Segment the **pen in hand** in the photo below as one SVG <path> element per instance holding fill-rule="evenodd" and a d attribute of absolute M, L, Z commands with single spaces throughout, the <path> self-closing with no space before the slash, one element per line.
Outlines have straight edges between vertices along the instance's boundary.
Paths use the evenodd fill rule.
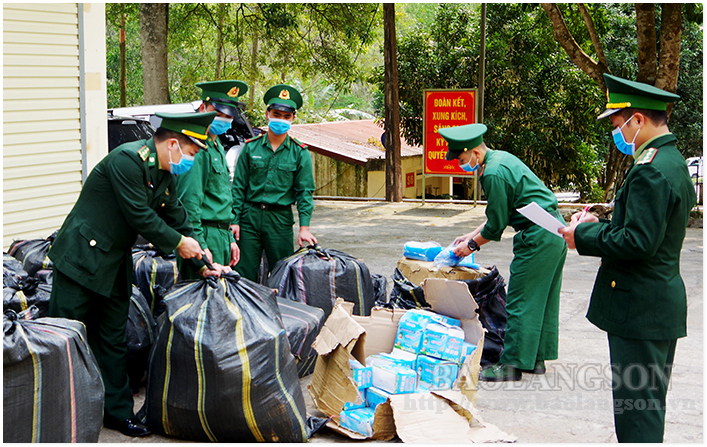
<path fill-rule="evenodd" d="M 581 222 L 584 217 L 585 217 L 592 205 L 587 205 L 583 210 L 582 215 L 581 213 L 579 220 L 578 218 L 578 222 Z"/>

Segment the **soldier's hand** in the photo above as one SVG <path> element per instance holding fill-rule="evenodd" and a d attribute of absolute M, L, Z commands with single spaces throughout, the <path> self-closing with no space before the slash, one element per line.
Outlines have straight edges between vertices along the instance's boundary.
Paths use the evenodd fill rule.
<path fill-rule="evenodd" d="M 575 222 L 571 222 L 569 226 L 559 229 L 558 232 L 560 233 L 570 249 L 575 249 L 576 247 L 574 235 L 575 228 L 579 224 Z"/>
<path fill-rule="evenodd" d="M 211 270 L 207 268 L 202 269 L 200 273 L 204 278 L 211 276 L 220 277 L 223 273 L 227 273 L 233 270 L 228 266 L 224 266 L 217 263 L 211 263 L 216 270 Z"/>
<path fill-rule="evenodd" d="M 306 242 L 310 245 L 313 246 L 317 244 L 317 240 L 315 236 L 310 232 L 308 226 L 300 227 L 298 238 L 298 243 L 300 247 L 304 246 L 304 242 Z"/>
<path fill-rule="evenodd" d="M 236 241 L 240 240 L 240 226 L 238 225 L 231 225 L 231 230 L 235 237 Z"/>
<path fill-rule="evenodd" d="M 204 254 L 206 258 L 208 261 L 213 263 L 213 256 L 209 249 L 208 248 L 204 250 Z"/>
<path fill-rule="evenodd" d="M 238 246 L 235 242 L 231 242 L 231 257 L 230 266 L 233 266 L 237 264 L 240 258 L 240 250 Z"/>
<path fill-rule="evenodd" d="M 462 241 L 456 244 L 452 251 L 454 254 L 460 257 L 464 257 L 469 255 L 470 253 L 471 255 L 471 250 L 469 249 L 467 240 L 462 240 Z"/>
<path fill-rule="evenodd" d="M 203 251 L 199 243 L 194 239 L 190 237 L 183 237 L 182 243 L 177 249 L 178 253 L 182 258 L 187 259 L 194 258 L 201 259 Z"/>

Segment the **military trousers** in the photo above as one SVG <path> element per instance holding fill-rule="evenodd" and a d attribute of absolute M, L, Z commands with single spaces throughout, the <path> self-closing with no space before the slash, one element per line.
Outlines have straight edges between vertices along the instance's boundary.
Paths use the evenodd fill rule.
<path fill-rule="evenodd" d="M 133 399 L 126 370 L 127 358 L 127 347 L 126 330 L 131 292 L 130 281 L 126 281 L 126 267 L 123 263 L 119 269 L 116 282 L 109 296 L 100 295 L 82 286 L 55 268 L 53 272 L 53 284 L 49 306 L 49 316 L 65 318 L 82 321 L 86 327 L 88 343 L 100 369 L 105 388 L 104 416 L 110 416 L 123 420 L 134 417 Z"/>
<path fill-rule="evenodd" d="M 231 242 L 233 242 L 233 237 L 230 229 L 224 224 L 224 228 L 220 228 L 213 226 L 202 224 L 205 242 L 212 255 L 213 262 L 223 265 L 229 265 L 231 258 Z M 182 280 L 186 280 L 201 279 L 202 277 L 194 268 L 191 262 L 186 261 L 177 254 L 177 258 L 178 266 Z"/>
<path fill-rule="evenodd" d="M 677 340 L 644 340 L 630 339 L 608 334 L 612 377 L 612 386 L 614 405 L 614 419 L 617 438 L 618 442 L 641 443 L 663 443 L 666 398 L 673 362 Z"/>
<path fill-rule="evenodd" d="M 294 253 L 293 232 L 294 219 L 291 206 L 277 209 L 261 209 L 258 205 L 246 202 L 240 221 L 240 238 L 238 242 L 240 250 L 240 260 L 235 268 L 241 276 L 257 282 L 260 264 L 263 251 L 264 251 L 271 270 L 276 262 Z"/>
<path fill-rule="evenodd" d="M 514 235 L 513 253 L 514 257 L 510 266 L 510 275 L 506 300 L 507 326 L 504 341 L 504 348 L 499 363 L 512 365 L 520 369 L 533 369 L 536 361 L 557 359 L 558 348 L 559 302 L 563 268 L 567 252 L 567 247 L 563 239 L 536 225 L 532 225 Z"/>

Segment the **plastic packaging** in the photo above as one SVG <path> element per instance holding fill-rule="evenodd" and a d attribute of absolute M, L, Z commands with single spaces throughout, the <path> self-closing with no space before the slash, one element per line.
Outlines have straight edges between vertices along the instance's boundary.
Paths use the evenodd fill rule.
<path fill-rule="evenodd" d="M 436 242 L 426 242 L 410 241 L 405 243 L 403 254 L 405 258 L 424 261 L 433 261 L 442 250 L 442 248 L 440 244 Z"/>
<path fill-rule="evenodd" d="M 465 267 L 478 270 L 481 266 L 474 262 L 474 253 L 462 258 L 456 255 L 452 250 L 456 245 L 452 244 L 451 245 L 442 250 L 434 259 L 434 265 L 438 268 L 446 266 L 456 266 Z"/>

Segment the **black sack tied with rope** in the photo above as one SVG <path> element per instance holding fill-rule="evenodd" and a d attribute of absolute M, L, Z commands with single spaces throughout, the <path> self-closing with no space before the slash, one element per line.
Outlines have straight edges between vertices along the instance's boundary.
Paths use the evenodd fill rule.
<path fill-rule="evenodd" d="M 47 255 L 51 246 L 58 232 L 58 229 L 46 239 L 21 240 L 13 242 L 10 246 L 8 252 L 10 255 L 22 262 L 24 268 L 30 276 L 34 276 L 39 270 L 52 268 L 53 264 Z"/>
<path fill-rule="evenodd" d="M 158 333 L 150 357 L 147 391 L 147 424 L 155 432 L 199 442 L 303 442 L 307 440 L 306 409 L 294 361 L 274 293 L 268 288 L 240 277 L 234 272 L 219 279 L 205 279 L 177 284 L 164 299 L 165 311 L 158 320 Z"/>
<path fill-rule="evenodd" d="M 279 261 L 275 264 L 268 280 L 268 285 L 278 291 L 278 296 L 323 309 L 326 318 L 331 314 L 337 297 L 354 304 L 353 315 L 369 316 L 375 299 L 372 278 L 367 266 L 360 260 L 338 250 L 322 248 L 318 246 L 302 247 L 292 255 Z"/>
<path fill-rule="evenodd" d="M 177 283 L 179 279 L 179 271 L 177 265 L 175 254 L 163 254 L 158 252 L 150 245 L 138 245 L 133 247 L 132 251 L 133 265 L 133 282 L 140 290 L 143 296 L 147 301 L 153 315 L 158 316 L 162 309 L 159 309 L 160 302 L 169 289 Z"/>
<path fill-rule="evenodd" d="M 313 372 L 317 357 L 316 351 L 312 349 L 312 345 L 324 324 L 324 312 L 322 309 L 282 298 L 277 298 L 278 305 L 287 334 L 292 354 L 295 358 L 299 377 L 303 377 Z"/>
<path fill-rule="evenodd" d="M 481 361 L 482 366 L 498 363 L 504 347 L 504 340 L 507 322 L 506 301 L 506 285 L 496 266 L 492 266 L 489 273 L 485 276 L 474 280 L 463 280 L 467 285 L 478 306 L 477 310 L 481 324 L 488 331 L 485 335 Z"/>
<path fill-rule="evenodd" d="M 78 442 L 97 443 L 103 420 L 104 388 L 99 368 L 88 346 L 84 324 L 78 321 L 60 318 L 40 318 L 36 320 L 25 320 L 9 309 L 4 313 L 3 374 L 3 442 L 12 443 L 47 442 L 55 443 Z M 36 315 L 33 306 L 22 314 Z"/>
<path fill-rule="evenodd" d="M 153 317 L 148 303 L 138 288 L 133 284 L 128 314 L 128 320 L 126 326 L 127 352 L 126 368 L 129 379 L 129 385 L 133 392 L 137 393 L 145 376 L 147 369 L 150 350 L 154 341 L 156 327 L 156 323 Z"/>

